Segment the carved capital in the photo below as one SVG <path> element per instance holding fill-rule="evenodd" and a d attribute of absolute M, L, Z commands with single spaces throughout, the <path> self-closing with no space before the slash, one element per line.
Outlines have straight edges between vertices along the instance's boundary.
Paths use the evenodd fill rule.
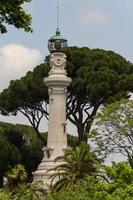
<path fill-rule="evenodd" d="M 44 158 L 50 158 L 54 150 L 53 148 L 49 147 L 44 147 L 43 150 L 44 154 Z"/>

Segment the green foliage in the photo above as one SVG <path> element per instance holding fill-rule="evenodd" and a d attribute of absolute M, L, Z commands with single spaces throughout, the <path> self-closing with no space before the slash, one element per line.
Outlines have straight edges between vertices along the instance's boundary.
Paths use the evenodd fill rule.
<path fill-rule="evenodd" d="M 20 190 L 16 192 L 18 193 L 13 193 L 15 192 L 12 193 L 7 190 L 0 190 L 0 200 L 39 200 L 37 199 L 41 200 L 45 200 L 46 199 L 45 196 L 44 196 L 37 194 L 36 189 L 34 186 L 26 185 L 21 186 L 19 189 Z"/>
<path fill-rule="evenodd" d="M 27 117 L 37 134 L 39 138 L 43 141 L 44 144 L 46 144 L 46 141 L 42 134 L 41 135 L 38 128 L 41 120 L 44 116 L 48 119 L 48 114 L 47 110 L 46 105 L 48 102 L 48 92 L 43 80 L 46 75 L 47 77 L 49 69 L 49 66 L 43 64 L 36 67 L 33 72 L 27 72 L 26 76 L 21 78 L 20 80 L 11 81 L 8 89 L 5 89 L 1 95 L 0 102 L 1 106 L 1 113 L 5 115 L 11 114 L 16 115 L 18 111 L 22 113 L 25 117 Z"/>
<path fill-rule="evenodd" d="M 71 184 L 69 187 L 65 188 L 63 188 L 59 191 L 54 192 L 50 193 L 50 194 L 47 198 L 47 200 L 57 200 L 61 199 L 64 200 L 102 200 L 102 198 L 100 199 L 99 197 L 96 199 L 95 196 L 95 191 L 98 189 L 96 188 L 98 184 L 97 181 L 95 181 L 94 177 L 90 176 L 92 177 L 86 177 L 86 179 L 81 181 L 81 182 L 74 185 Z M 103 199 L 106 197 L 105 195 Z"/>
<path fill-rule="evenodd" d="M 0 175 L 2 172 L 4 173 L 9 170 L 10 167 L 12 167 L 17 164 L 20 163 L 24 165 L 28 174 L 28 178 L 31 179 L 32 175 L 32 171 L 35 171 L 43 156 L 43 152 L 42 150 L 43 144 L 38 138 L 35 133 L 34 129 L 32 127 L 24 125 L 15 125 L 7 123 L 0 122 L 0 150 L 1 148 L 0 155 Z M 3 175 L 0 179 L 1 180 L 3 179 Z"/>
<path fill-rule="evenodd" d="M 122 99 L 121 101 L 116 102 L 109 105 L 99 113 L 97 119 L 97 123 L 98 127 L 93 132 L 92 137 L 95 144 L 97 150 L 102 156 L 106 156 L 111 153 L 113 152 L 122 154 L 127 157 L 128 161 L 133 169 L 133 100 L 126 100 Z"/>
<path fill-rule="evenodd" d="M 23 165 L 17 164 L 19 165 L 17 165 L 9 171 L 6 174 L 7 181 L 6 186 L 6 187 L 12 191 L 17 192 L 18 192 L 18 189 L 19 191 L 21 185 L 27 182 L 28 175 L 27 174 L 25 169 Z"/>
<path fill-rule="evenodd" d="M 28 178 L 31 182 L 32 178 L 32 172 L 36 170 L 43 157 L 43 153 L 42 149 L 44 145 L 38 138 L 33 128 L 29 126 L 23 125 L 15 125 L 7 123 L 1 122 L 0 123 L 0 150 L 1 148 L 0 155 L 0 178 L 1 184 L 0 184 L 2 187 L 3 178 L 3 174 L 9 170 L 10 168 L 19 163 L 20 163 L 25 166 L 26 170 L 28 173 Z M 73 136 L 68 136 L 69 145 L 75 146 L 77 143 L 77 138 Z M 43 134 L 44 133 L 40 133 L 44 135 L 45 142 L 45 146 L 47 142 L 47 133 Z"/>
<path fill-rule="evenodd" d="M 32 191 L 32 188 L 25 186 L 26 187 L 21 187 L 20 191 L 13 196 L 12 200 L 38 200 L 38 197 L 34 191 L 33 189 Z"/>
<path fill-rule="evenodd" d="M 32 0 L 0 0 L 0 33 L 4 33 L 7 32 L 7 29 L 5 25 L 6 24 L 15 26 L 17 29 L 21 28 L 28 32 L 31 31 L 32 31 L 31 26 L 31 15 L 26 13 L 23 8 L 22 5 L 22 4 L 30 2 Z"/>
<path fill-rule="evenodd" d="M 52 185 L 52 188 L 58 190 L 62 188 L 63 187 L 68 187 L 72 184 L 75 184 L 79 182 L 85 177 L 88 175 L 93 175 L 97 173 L 98 173 L 100 162 L 96 157 L 94 153 L 90 151 L 90 146 L 84 143 L 81 143 L 80 146 L 78 146 L 73 149 L 68 149 L 66 150 L 64 155 L 57 158 L 58 159 L 54 160 L 59 162 L 62 161 L 62 164 L 58 165 L 54 169 L 55 172 L 52 176 L 51 174 L 52 182 L 56 179 L 57 179 L 56 183 Z M 53 171 L 53 169 L 52 169 L 49 171 Z"/>
<path fill-rule="evenodd" d="M 0 192 L 0 200 L 11 200 L 11 193 L 10 193 L 3 189 L 1 189 Z"/>
<path fill-rule="evenodd" d="M 103 99 L 104 103 L 108 102 L 115 100 L 120 98 L 120 96 L 123 96 L 123 92 L 127 91 L 127 87 L 131 89 L 131 80 L 133 73 L 133 68 L 132 64 L 127 61 L 121 56 L 117 54 L 112 51 L 107 51 L 100 49 L 79 48 L 75 47 L 71 47 L 68 51 L 68 67 L 67 65 L 68 76 L 72 77 L 73 79 L 72 86 L 76 89 L 75 92 L 76 97 L 84 100 L 84 98 L 92 104 L 98 103 L 100 99 Z"/>
<path fill-rule="evenodd" d="M 47 195 L 43 195 L 37 192 L 37 188 L 33 185 L 22 185 L 17 193 L 11 193 L 6 190 L 0 190 L 0 199 L 3 200 L 38 200 L 36 199 L 43 200 L 95 200 L 132 200 L 133 198 L 133 171 L 130 166 L 126 163 L 122 162 L 124 163 L 113 163 L 112 168 L 111 166 L 106 168 L 105 169 L 105 174 L 108 180 L 108 182 L 106 182 L 102 179 L 92 175 L 93 176 L 88 176 L 83 179 L 79 182 L 75 184 L 70 184 L 69 187 L 64 187 L 58 191 L 52 191 Z"/>
<path fill-rule="evenodd" d="M 6 137 L 0 132 L 0 187 L 4 186 L 3 185 L 3 177 L 6 171 L 8 171 L 10 167 L 12 167 L 16 164 L 20 162 L 20 158 L 21 158 L 20 154 L 18 150 L 15 146 L 15 145 L 9 143 Z"/>
<path fill-rule="evenodd" d="M 79 141 L 87 141 L 87 137 L 89 134 L 90 129 L 98 109 L 101 105 L 105 105 L 108 103 L 113 102 L 122 98 L 128 96 L 128 92 L 133 90 L 133 66 L 130 62 L 126 61 L 123 57 L 111 51 L 107 51 L 100 49 L 90 49 L 85 47 L 83 48 L 72 47 L 68 49 L 67 58 L 67 68 L 68 76 L 72 77 L 72 82 L 69 88 L 70 102 L 67 106 L 68 113 L 67 118 L 75 125 L 76 125 L 79 138 Z"/>
<path fill-rule="evenodd" d="M 81 187 L 79 184 L 75 186 L 70 187 L 72 188 L 70 189 L 71 188 L 67 188 L 63 190 L 62 190 L 59 192 L 54 193 L 49 196 L 51 197 L 48 197 L 48 200 L 60 200 L 58 199 L 65 200 L 89 200 L 87 190 L 86 192 L 85 188 Z"/>
<path fill-rule="evenodd" d="M 106 171 L 105 169 L 107 175 L 111 182 L 111 183 L 115 184 L 114 183 L 119 185 L 120 186 L 124 187 L 124 184 L 132 184 L 133 182 L 133 170 L 130 165 L 124 162 L 120 162 L 122 163 L 113 163 L 112 167 L 106 167 Z"/>
<path fill-rule="evenodd" d="M 125 180 L 126 174 L 128 178 L 130 173 L 130 176 L 133 172 L 131 168 L 128 164 L 124 163 L 120 163 L 116 164 L 112 164 L 114 165 L 111 167 L 107 167 L 106 172 L 107 170 L 106 176 L 109 180 L 109 182 L 105 182 L 105 181 L 92 176 L 87 177 L 83 180 L 75 185 L 71 185 L 67 188 L 63 188 L 59 191 L 54 192 L 50 194 L 47 198 L 47 200 L 60 200 L 58 199 L 65 200 L 132 200 L 133 198 L 133 177 L 131 176 L 129 177 L 130 181 Z M 115 174 L 115 178 L 111 178 L 113 174 Z"/>
<path fill-rule="evenodd" d="M 70 147 L 74 147 L 78 146 L 78 137 L 71 135 L 67 134 L 67 139 L 69 148 Z"/>

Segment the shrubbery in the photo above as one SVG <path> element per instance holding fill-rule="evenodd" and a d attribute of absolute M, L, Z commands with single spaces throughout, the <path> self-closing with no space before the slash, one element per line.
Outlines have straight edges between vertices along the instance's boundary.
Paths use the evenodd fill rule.
<path fill-rule="evenodd" d="M 44 195 L 37 194 L 36 189 L 34 186 L 24 185 L 19 189 L 20 190 L 16 193 L 12 193 L 5 189 L 4 191 L 4 189 L 0 190 L 0 200 L 45 200 L 46 198 L 46 196 Z"/>
<path fill-rule="evenodd" d="M 47 200 L 98 200 L 133 200 L 133 171 L 130 166 L 126 163 L 117 163 L 119 164 L 115 164 L 111 167 L 107 167 L 105 170 L 106 174 L 106 182 L 104 179 L 91 176 L 92 177 L 89 176 L 85 179 L 83 180 L 79 183 L 75 185 L 71 185 L 71 187 L 67 188 L 63 188 L 59 191 L 52 192 L 47 198 Z"/>

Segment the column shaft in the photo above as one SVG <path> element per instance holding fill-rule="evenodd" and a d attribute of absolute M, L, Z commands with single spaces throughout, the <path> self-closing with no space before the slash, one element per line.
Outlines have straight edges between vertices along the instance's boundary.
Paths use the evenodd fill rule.
<path fill-rule="evenodd" d="M 48 140 L 47 145 L 52 148 L 56 149 L 57 148 L 65 148 L 67 147 L 67 143 L 66 126 L 66 87 L 56 87 L 54 86 L 49 88 L 49 119 L 48 136 Z"/>

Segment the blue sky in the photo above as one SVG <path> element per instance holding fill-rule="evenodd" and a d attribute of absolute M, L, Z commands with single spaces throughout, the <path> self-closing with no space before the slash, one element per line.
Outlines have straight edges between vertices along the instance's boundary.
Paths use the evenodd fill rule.
<path fill-rule="evenodd" d="M 86 46 L 93 48 L 97 48 L 110 49 L 115 51 L 130 59 L 133 59 L 133 48 L 132 44 L 133 28 L 133 14 L 132 10 L 133 6 L 133 0 L 82 0 L 60 0 L 60 27 L 62 34 L 69 40 L 69 45 Z M 1 36 L 0 39 L 0 46 L 4 46 L 5 44 L 14 43 L 21 44 L 29 48 L 34 48 L 39 50 L 43 55 L 47 55 L 47 41 L 52 34 L 54 34 L 56 27 L 56 8 L 57 0 L 33 0 L 32 3 L 26 5 L 26 10 L 32 14 L 33 20 L 33 27 L 34 31 L 32 34 L 28 33 L 24 33 L 22 30 L 18 31 L 13 28 L 10 28 L 8 33 Z"/>
<path fill-rule="evenodd" d="M 56 27 L 56 14 L 57 2 L 59 2 L 60 8 L 60 29 L 63 36 L 68 39 L 68 44 L 71 46 L 86 46 L 92 48 L 100 48 L 114 51 L 120 54 L 128 59 L 132 61 L 133 59 L 133 46 L 132 42 L 133 34 L 133 0 L 57 0 L 32 0 L 32 2 L 28 4 L 24 5 L 25 9 L 32 15 L 32 26 L 35 32 L 31 33 L 26 33 L 22 30 L 17 30 L 11 26 L 7 27 L 9 28 L 9 32 L 0 36 L 0 72 L 1 76 L 0 81 L 0 91 L 1 91 L 8 86 L 10 80 L 14 79 L 19 78 L 24 75 L 28 70 L 32 70 L 36 65 L 42 62 L 45 57 L 48 53 L 47 46 L 47 42 L 50 37 L 55 33 Z M 17 122 L 17 118 L 11 118 L 12 121 Z M 1 115 L 0 120 L 5 120 Z M 6 118 L 6 121 L 10 121 L 9 119 Z M 27 123 L 24 119 L 23 123 Z"/>

